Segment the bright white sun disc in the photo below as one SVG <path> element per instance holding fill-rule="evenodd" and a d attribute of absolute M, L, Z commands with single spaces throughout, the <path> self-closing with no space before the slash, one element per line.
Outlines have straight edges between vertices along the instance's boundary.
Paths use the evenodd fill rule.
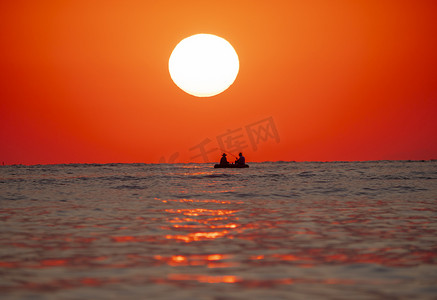
<path fill-rule="evenodd" d="M 169 69 L 170 75 L 173 81 L 179 88 L 192 95 L 199 97 L 210 97 L 218 94 L 226 90 L 236 79 L 239 69 L 239 63 L 238 56 L 232 45 L 223 38 L 210 34 L 197 34 L 184 39 L 176 46 L 171 55 L 169 61 Z"/>

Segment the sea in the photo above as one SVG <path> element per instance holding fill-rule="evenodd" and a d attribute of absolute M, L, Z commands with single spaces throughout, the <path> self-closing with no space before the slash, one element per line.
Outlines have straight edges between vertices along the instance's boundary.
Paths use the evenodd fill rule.
<path fill-rule="evenodd" d="M 273 162 L 251 163 L 248 169 L 214 169 L 212 164 L 103 164 L 17 165 L 0 167 L 0 299 L 203 299 L 207 300 L 242 299 L 437 299 L 437 161 L 370 161 L 366 162 Z"/>

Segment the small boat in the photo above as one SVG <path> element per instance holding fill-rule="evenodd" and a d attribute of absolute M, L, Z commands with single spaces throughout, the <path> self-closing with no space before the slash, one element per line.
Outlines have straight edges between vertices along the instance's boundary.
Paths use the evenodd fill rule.
<path fill-rule="evenodd" d="M 250 166 L 246 164 L 243 165 L 237 164 L 228 164 L 226 165 L 216 164 L 215 163 L 214 168 L 247 168 Z"/>

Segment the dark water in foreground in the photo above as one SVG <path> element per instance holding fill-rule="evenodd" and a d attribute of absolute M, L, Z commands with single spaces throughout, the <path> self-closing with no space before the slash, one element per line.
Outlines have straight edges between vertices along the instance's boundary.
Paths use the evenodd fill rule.
<path fill-rule="evenodd" d="M 338 163 L 253 163 L 249 169 L 215 169 L 206 164 L 147 165 L 143 164 L 22 166 L 0 167 L 0 294 L 2 299 L 437 299 L 437 162 L 380 162 Z"/>

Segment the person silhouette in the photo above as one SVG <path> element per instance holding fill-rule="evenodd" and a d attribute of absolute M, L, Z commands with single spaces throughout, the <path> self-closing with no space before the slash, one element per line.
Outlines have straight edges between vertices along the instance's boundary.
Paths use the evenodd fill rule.
<path fill-rule="evenodd" d="M 245 165 L 245 158 L 240 151 L 239 156 L 239 157 L 235 162 L 235 164 L 240 165 Z"/>
<path fill-rule="evenodd" d="M 225 152 L 224 154 L 223 152 L 222 157 L 220 161 L 220 165 L 228 165 L 229 163 L 227 160 L 226 156 L 227 156 Z"/>

